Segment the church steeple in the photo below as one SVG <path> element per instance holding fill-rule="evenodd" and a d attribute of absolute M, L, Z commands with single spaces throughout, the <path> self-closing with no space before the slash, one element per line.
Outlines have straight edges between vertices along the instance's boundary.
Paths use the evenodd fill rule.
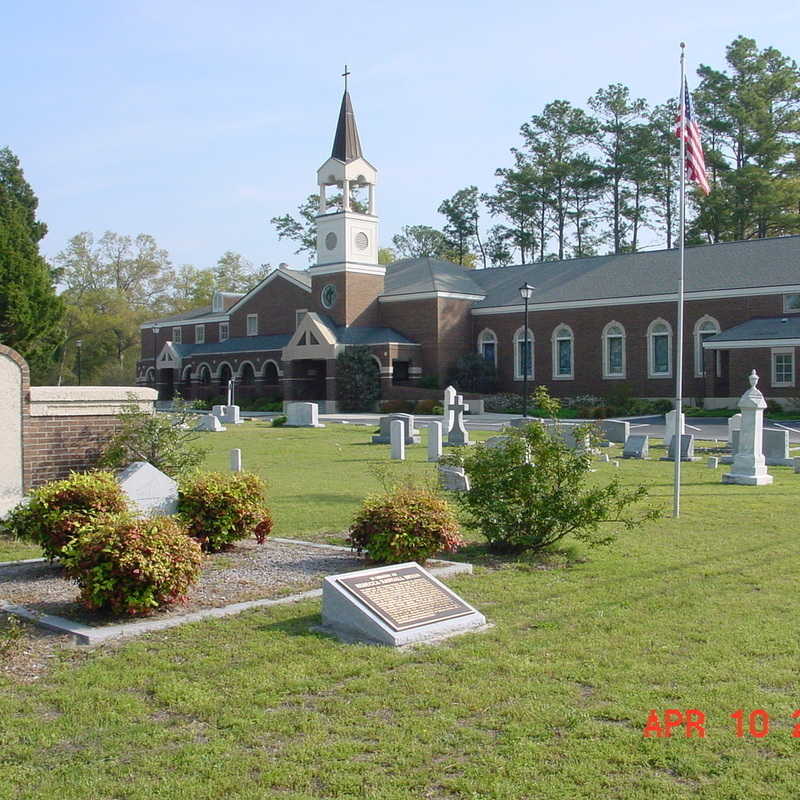
<path fill-rule="evenodd" d="M 348 163 L 358 158 L 363 158 L 358 132 L 349 92 L 345 89 L 341 105 L 331 156 L 343 162 Z"/>

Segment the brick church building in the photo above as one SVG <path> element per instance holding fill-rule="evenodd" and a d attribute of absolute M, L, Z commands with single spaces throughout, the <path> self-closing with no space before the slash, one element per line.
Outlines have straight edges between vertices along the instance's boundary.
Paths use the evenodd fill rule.
<path fill-rule="evenodd" d="M 331 155 L 317 171 L 320 207 L 317 223 L 317 261 L 305 271 L 281 265 L 245 295 L 216 292 L 211 306 L 142 324 L 142 348 L 136 382 L 158 388 L 163 399 L 177 392 L 189 399 L 224 395 L 229 378 L 237 377 L 237 395 L 319 401 L 323 410 L 336 410 L 336 358 L 347 347 L 368 346 L 379 372 L 383 398 L 420 396 L 414 389 L 424 377 L 445 385 L 448 371 L 464 353 L 478 353 L 496 365 L 499 391 L 520 393 L 525 368 L 534 384 L 546 384 L 555 396 L 606 395 L 616 386 L 627 384 L 633 397 L 673 397 L 678 256 L 675 250 L 603 256 L 473 271 L 435 258 L 404 259 L 385 266 L 378 264 L 378 218 L 375 212 L 376 170 L 363 155 L 349 93 L 344 92 Z M 776 399 L 796 397 L 797 350 L 800 345 L 800 235 L 687 248 L 685 280 L 684 394 L 689 402 L 703 397 L 706 407 L 732 405 L 747 386 L 746 375 L 755 367 L 765 395 Z M 529 303 L 527 343 L 520 287 L 527 283 L 535 288 Z M 341 190 L 344 207 L 328 208 L 326 190 Z M 350 194 L 358 190 L 366 203 L 353 208 Z"/>

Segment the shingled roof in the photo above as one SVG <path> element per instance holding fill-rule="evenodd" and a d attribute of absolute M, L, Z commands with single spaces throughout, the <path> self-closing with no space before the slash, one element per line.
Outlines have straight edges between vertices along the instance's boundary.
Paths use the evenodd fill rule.
<path fill-rule="evenodd" d="M 800 315 L 795 314 L 778 317 L 765 317 L 753 318 L 706 339 L 704 343 L 712 348 L 716 345 L 723 345 L 736 342 L 752 342 L 756 341 L 777 343 L 786 340 L 788 344 L 790 340 L 800 341 Z"/>
<path fill-rule="evenodd" d="M 331 156 L 346 163 L 363 157 L 354 114 L 350 98 L 349 92 L 345 91 L 342 100 Z"/>
<path fill-rule="evenodd" d="M 453 263 L 429 257 L 405 259 L 393 262 L 387 268 L 383 296 L 392 296 L 432 292 L 448 292 L 474 295 L 477 299 L 486 294 L 474 279 L 476 271 L 466 269 Z"/>

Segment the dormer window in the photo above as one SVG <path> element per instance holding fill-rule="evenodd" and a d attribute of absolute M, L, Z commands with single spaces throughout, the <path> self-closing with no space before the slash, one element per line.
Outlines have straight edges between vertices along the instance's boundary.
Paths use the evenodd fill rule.
<path fill-rule="evenodd" d="M 223 297 L 221 292 L 215 292 L 213 296 L 212 303 L 212 312 L 220 312 L 224 310 L 223 305 Z"/>

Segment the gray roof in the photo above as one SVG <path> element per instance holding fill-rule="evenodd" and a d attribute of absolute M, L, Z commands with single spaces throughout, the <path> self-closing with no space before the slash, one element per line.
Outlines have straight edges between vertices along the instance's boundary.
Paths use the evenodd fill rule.
<path fill-rule="evenodd" d="M 595 257 L 482 270 L 469 271 L 469 276 L 485 293 L 485 299 L 476 303 L 475 307 L 515 306 L 521 304 L 518 287 L 526 281 L 536 287 L 533 297 L 533 303 L 574 302 L 583 300 L 667 294 L 674 294 L 677 289 L 678 267 L 678 251 L 673 249 L 638 253 Z M 800 283 L 800 236 L 787 236 L 687 248 L 685 252 L 685 290 L 689 292 L 709 290 L 779 286 Z"/>
<path fill-rule="evenodd" d="M 401 295 L 437 291 L 470 294 L 480 296 L 485 293 L 475 280 L 476 271 L 467 269 L 452 263 L 430 257 L 422 257 L 399 260 L 387 266 L 383 296 Z"/>
<path fill-rule="evenodd" d="M 331 156 L 346 163 L 363 157 L 354 114 L 349 94 L 345 90 L 342 100 Z"/>
<path fill-rule="evenodd" d="M 224 312 L 212 312 L 212 306 L 208 305 L 200 308 L 194 309 L 176 314 L 163 317 L 157 319 L 144 322 L 141 326 L 150 326 L 156 324 L 160 325 L 171 322 L 188 321 L 195 318 L 217 316 L 222 319 L 226 318 Z"/>
<path fill-rule="evenodd" d="M 292 335 L 288 334 L 277 334 L 279 335 L 251 336 L 230 338 L 222 342 L 209 342 L 201 344 L 173 344 L 174 349 L 179 353 L 182 358 L 202 356 L 209 354 L 280 350 L 287 345 Z"/>
<path fill-rule="evenodd" d="M 283 273 L 302 283 L 310 289 L 312 284 L 312 279 L 310 273 L 306 270 L 296 270 L 285 267 L 279 267 L 278 270 Z"/>
<path fill-rule="evenodd" d="M 325 314 L 317 313 L 319 319 L 335 336 L 337 343 L 349 345 L 368 345 L 388 343 L 407 344 L 415 344 L 413 341 L 393 329 L 386 327 L 357 327 L 337 326 L 331 317 Z"/>
<path fill-rule="evenodd" d="M 754 318 L 726 330 L 712 337 L 708 337 L 705 342 L 709 344 L 740 341 L 763 340 L 800 339 L 800 313 L 781 317 L 759 318 Z"/>

